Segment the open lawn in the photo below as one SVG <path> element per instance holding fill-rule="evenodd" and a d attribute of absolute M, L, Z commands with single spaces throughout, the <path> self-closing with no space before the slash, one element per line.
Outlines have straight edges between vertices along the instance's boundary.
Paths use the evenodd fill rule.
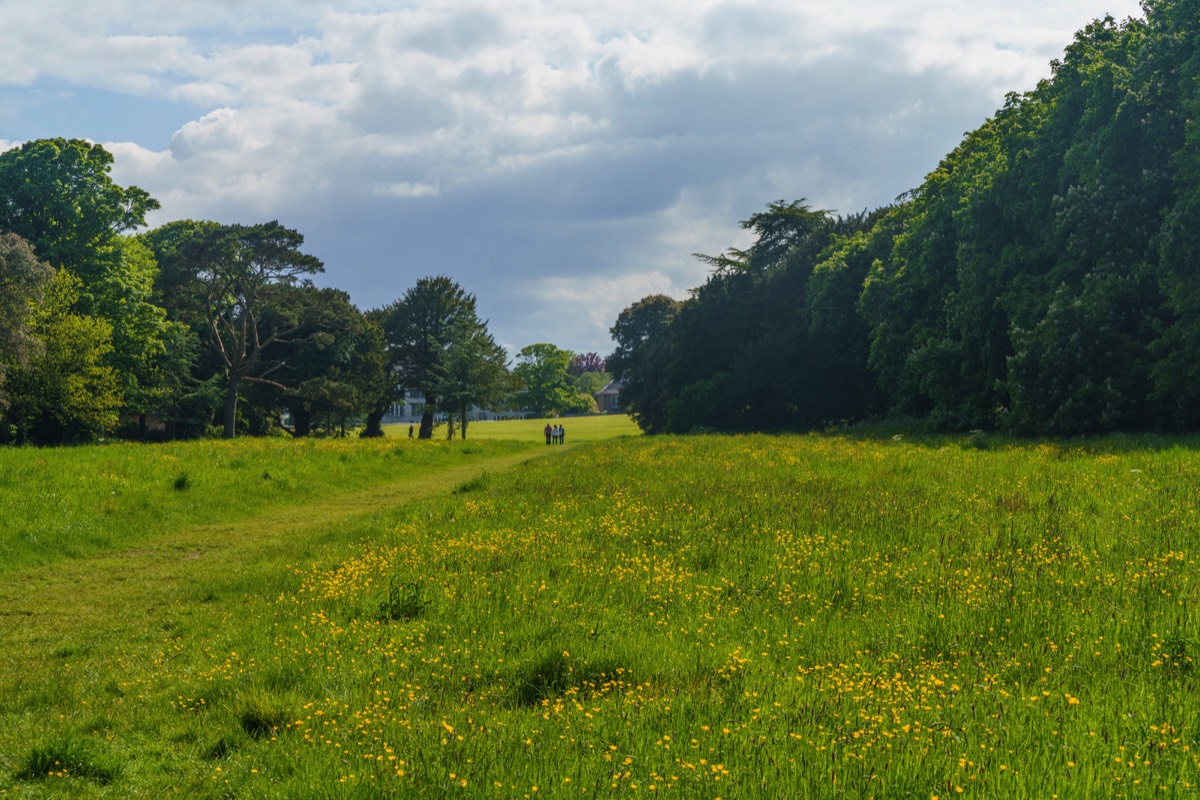
<path fill-rule="evenodd" d="M 828 436 L 619 438 L 551 451 L 544 447 L 462 454 L 463 461 L 419 470 L 441 485 L 401 489 L 357 515 L 332 495 L 218 524 L 144 534 L 136 551 L 116 549 L 4 574 L 0 603 L 0 792 L 19 797 L 615 797 L 1193 797 L 1200 779 L 1200 706 L 1195 700 L 1200 632 L 1197 514 L 1200 456 L 1192 443 L 1124 439 L 1080 445 Z"/>
<path fill-rule="evenodd" d="M 544 429 L 546 424 L 561 425 L 566 429 L 566 444 L 608 439 L 616 437 L 641 435 L 641 431 L 629 416 L 621 414 L 574 417 L 472 422 L 468 426 L 468 440 L 492 440 L 501 439 L 540 443 L 544 445 Z M 407 437 L 408 425 L 391 425 L 384 428 L 389 437 Z M 434 439 L 445 438 L 446 428 L 444 424 L 436 427 Z"/>

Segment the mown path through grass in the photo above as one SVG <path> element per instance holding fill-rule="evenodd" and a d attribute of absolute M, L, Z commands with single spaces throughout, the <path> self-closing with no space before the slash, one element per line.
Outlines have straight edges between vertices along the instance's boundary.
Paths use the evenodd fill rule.
<path fill-rule="evenodd" d="M 451 492 L 454 487 L 493 472 L 504 471 L 530 459 L 550 454 L 536 448 L 513 453 L 485 456 L 469 462 L 429 469 L 418 477 L 275 508 L 234 521 L 193 526 L 150 537 L 133 549 L 66 561 L 9 574 L 0 585 L 0 698 L 28 690 L 31 683 L 46 682 L 47 705 L 57 705 L 55 688 L 66 676 L 50 674 L 46 665 L 72 672 L 86 670 L 89 659 L 109 660 L 121 653 L 131 658 L 141 642 L 153 648 L 162 642 L 163 633 L 181 625 L 180 603 L 212 604 L 225 596 L 265 594 L 274 590 L 286 567 L 319 548 L 329 534 L 360 522 L 364 531 L 370 530 L 369 520 L 409 502 Z M 185 614 L 193 623 L 206 617 Z"/>

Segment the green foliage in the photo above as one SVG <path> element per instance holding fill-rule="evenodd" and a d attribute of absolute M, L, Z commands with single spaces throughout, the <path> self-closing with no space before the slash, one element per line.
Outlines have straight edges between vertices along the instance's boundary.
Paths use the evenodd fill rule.
<path fill-rule="evenodd" d="M 343 434 L 368 408 L 385 370 L 384 344 L 378 327 L 369 323 L 344 292 L 307 286 L 280 289 L 279 299 L 273 307 L 286 306 L 300 323 L 293 332 L 275 344 L 270 355 L 274 367 L 267 376 L 270 382 L 258 380 L 247 395 L 256 408 L 274 415 L 277 424 L 285 410 L 291 414 L 291 435 L 301 437 L 316 433 Z"/>
<path fill-rule="evenodd" d="M 582 371 L 575 375 L 572 369 L 572 388 L 579 393 L 591 395 L 600 390 L 612 380 L 611 374 L 606 371 Z"/>
<path fill-rule="evenodd" d="M 280 345 L 313 339 L 321 323 L 313 321 L 326 313 L 327 306 L 305 277 L 323 271 L 321 260 L 300 251 L 304 236 L 273 221 L 253 226 L 194 223 L 177 224 L 162 233 L 148 235 L 147 241 L 171 261 L 170 284 L 190 286 L 195 298 L 180 307 L 178 320 L 204 327 L 204 337 L 224 379 L 223 435 L 231 439 L 237 431 L 239 393 L 247 383 L 269 383 L 285 388 L 270 377 L 282 364 L 273 358 Z"/>
<path fill-rule="evenodd" d="M 698 429 L 751 430 L 819 426 L 831 420 L 864 415 L 875 399 L 863 362 L 867 332 L 853 308 L 870 259 L 866 231 L 874 217 L 865 214 L 843 217 L 812 209 L 802 201 L 786 204 L 779 201 L 742 223 L 760 237 L 749 249 L 701 259 L 718 268 L 681 306 L 670 322 L 670 352 L 658 351 L 666 360 L 660 406 L 667 406 L 665 421 L 660 410 L 650 425 L 679 433 Z"/>
<path fill-rule="evenodd" d="M 666 429 L 668 396 L 667 389 L 668 372 L 671 367 L 671 325 L 680 308 L 679 302 L 665 295 L 652 295 L 644 298 L 622 311 L 610 331 L 617 347 L 605 362 L 613 376 L 623 382 L 619 401 L 645 432 L 656 433 Z"/>
<path fill-rule="evenodd" d="M 39 350 L 39 344 L 31 329 L 32 318 L 35 308 L 41 304 L 45 290 L 54 273 L 50 267 L 37 259 L 28 243 L 15 234 L 0 232 L 0 419 L 9 406 L 9 396 L 5 386 L 8 371 L 14 367 L 25 365 Z"/>
<path fill-rule="evenodd" d="M 158 269 L 151 252 L 134 239 L 120 234 L 145 224 L 145 215 L 160 206 L 139 187 L 120 188 L 109 177 L 113 157 L 103 147 L 80 140 L 34 140 L 0 155 L 0 230 L 6 229 L 27 239 L 41 258 L 57 268 L 67 269 L 81 281 L 74 305 L 78 314 L 106 321 L 111 327 L 112 347 L 103 359 L 117 377 L 122 406 L 127 412 L 144 413 L 155 405 L 157 377 L 164 367 L 166 327 L 164 310 L 154 303 L 153 286 Z"/>
<path fill-rule="evenodd" d="M 373 319 L 382 328 L 389 358 L 389 371 L 397 377 L 390 388 L 377 397 L 374 410 L 368 420 L 368 431 L 378 427 L 379 421 L 396 396 L 397 389 L 406 389 L 424 393 L 426 406 L 417 438 L 432 438 L 433 412 L 439 407 L 438 387 L 455 371 L 460 379 L 475 365 L 488 377 L 487 386 L 489 395 L 496 384 L 492 382 L 497 353 L 484 324 L 478 317 L 475 298 L 446 275 L 421 279 L 400 299 L 373 313 Z M 456 338 L 470 343 L 471 357 L 460 353 L 454 365 L 446 363 Z M 461 400 L 455 400 L 449 410 L 460 411 Z"/>
<path fill-rule="evenodd" d="M 47 288 L 43 303 L 33 313 L 31 331 L 40 348 L 38 354 L 10 374 L 11 401 L 5 430 L 0 435 L 21 442 L 49 443 L 87 440 L 98 436 L 115 426 L 121 399 L 118 375 L 106 360 L 112 350 L 112 327 L 107 321 L 79 314 L 72 310 L 79 296 L 81 282 L 66 270 L 59 270 Z"/>
<path fill-rule="evenodd" d="M 992 429 L 1070 435 L 1117 430 L 1196 429 L 1200 421 L 1200 289 L 1195 268 L 1200 250 L 1200 165 L 1194 112 L 1200 108 L 1200 47 L 1195 0 L 1146 2 L 1146 20 L 1096 20 L 1078 33 L 1048 79 L 1026 94 L 1011 94 L 994 116 L 966 137 L 915 190 L 876 214 L 842 218 L 795 203 L 774 202 L 742 224 L 758 236 L 751 247 L 700 258 L 716 269 L 659 334 L 658 361 L 649 369 L 632 371 L 631 408 L 648 431 L 807 429 L 882 413 L 919 417 L 944 430 Z M 643 397 L 638 383 L 657 373 L 666 376 L 660 389 Z"/>
<path fill-rule="evenodd" d="M 0 154 L 0 228 L 16 233 L 33 245 L 39 257 L 56 268 L 67 267 L 87 283 L 102 276 L 107 250 L 119 234 L 144 225 L 147 212 L 160 208 L 159 203 L 138 187 L 121 188 L 110 179 L 112 155 L 100 145 L 77 139 L 67 140 L 58 138 L 31 141 Z"/>
<path fill-rule="evenodd" d="M 440 405 L 452 419 L 457 414 L 461 437 L 466 440 L 470 407 L 475 406 L 483 408 L 494 407 L 508 400 L 512 387 L 512 377 L 509 373 L 507 351 L 494 340 L 484 322 L 475 317 L 466 316 L 452 324 L 447 332 L 446 351 L 440 364 L 435 368 L 432 390 Z"/>
<path fill-rule="evenodd" d="M 518 353 L 517 363 L 513 370 L 514 377 L 521 389 L 518 401 L 522 407 L 531 410 L 536 416 L 546 416 L 556 413 L 572 413 L 587 410 L 586 402 L 575 388 L 568 368 L 575 354 L 548 343 L 537 343 L 525 347 Z"/>

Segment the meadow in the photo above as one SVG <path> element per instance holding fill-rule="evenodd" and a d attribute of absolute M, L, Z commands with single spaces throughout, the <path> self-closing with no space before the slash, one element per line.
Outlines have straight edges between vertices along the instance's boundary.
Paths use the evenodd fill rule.
<path fill-rule="evenodd" d="M 1081 444 L 828 435 L 634 438 L 461 456 L 472 464 L 441 468 L 441 487 L 359 513 L 322 517 L 322 499 L 280 528 L 265 514 L 215 530 L 221 545 L 192 560 L 175 545 L 188 530 L 162 535 L 155 557 L 111 552 L 8 573 L 0 607 L 0 794 L 19 797 L 761 797 L 1192 797 L 1200 779 L 1200 705 L 1196 704 L 1198 455 L 1193 442 L 1122 438 Z"/>

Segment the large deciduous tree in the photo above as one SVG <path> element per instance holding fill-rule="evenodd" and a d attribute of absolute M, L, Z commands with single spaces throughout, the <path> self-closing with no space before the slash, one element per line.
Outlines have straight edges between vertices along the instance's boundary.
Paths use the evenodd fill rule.
<path fill-rule="evenodd" d="M 100 145 L 81 140 L 56 138 L 31 141 L 0 154 L 0 227 L 12 231 L 33 244 L 39 257 L 55 267 L 66 267 L 83 280 L 85 286 L 95 277 L 105 250 L 116 236 L 144 225 L 147 212 L 160 208 L 158 202 L 138 186 L 120 187 L 111 180 L 112 155 Z"/>
<path fill-rule="evenodd" d="M 81 281 L 66 270 L 58 270 L 49 284 L 42 302 L 31 315 L 31 333 L 38 343 L 37 352 L 28 362 L 13 369 L 11 376 L 12 401 L 8 422 L 0 432 L 0 438 L 46 444 L 70 441 L 84 441 L 110 430 L 116 423 L 120 398 L 117 374 L 105 361 L 112 347 L 111 326 L 107 321 L 77 313 L 73 309 L 78 301 Z"/>
<path fill-rule="evenodd" d="M 293 301 L 306 324 L 288 342 L 278 344 L 272 358 L 284 365 L 272 375 L 272 383 L 264 385 L 271 400 L 268 405 L 280 412 L 286 408 L 292 420 L 291 433 L 299 438 L 322 430 L 327 433 L 343 433 L 349 422 L 365 410 L 374 388 L 386 373 L 382 333 L 350 301 L 347 294 L 338 290 L 297 287 L 289 291 L 296 295 Z"/>
<path fill-rule="evenodd" d="M 671 366 L 671 325 L 682 304 L 668 296 L 659 294 L 645 297 L 622 311 L 610 331 L 617 347 L 605 362 L 613 376 L 622 382 L 620 401 L 641 428 L 650 434 L 665 430 L 667 418 L 667 376 Z"/>
<path fill-rule="evenodd" d="M 191 280 L 202 308 L 208 341 L 219 363 L 225 382 L 223 424 L 224 437 L 236 436 L 239 393 L 246 383 L 271 382 L 271 375 L 284 365 L 270 356 L 277 346 L 313 336 L 310 326 L 313 306 L 304 302 L 304 296 L 291 290 L 310 285 L 307 276 L 323 271 L 322 261 L 301 251 L 303 235 L 274 221 L 257 225 L 198 226 L 174 247 Z"/>
<path fill-rule="evenodd" d="M 57 269 L 66 269 L 80 280 L 74 310 L 80 314 L 105 320 L 111 328 L 113 342 L 104 360 L 115 372 L 126 412 L 143 414 L 156 403 L 156 385 L 169 365 L 165 359 L 169 326 L 164 313 L 153 301 L 153 282 L 158 269 L 149 251 L 125 233 L 145 224 L 145 215 L 160 205 L 141 188 L 118 186 L 109 176 L 113 158 L 102 146 L 83 141 L 59 139 L 35 140 L 0 154 L 0 230 L 8 230 L 27 240 L 39 258 Z"/>
<path fill-rule="evenodd" d="M 27 242 L 14 233 L 0 233 L 0 418 L 10 404 L 5 385 L 7 373 L 13 368 L 23 366 L 40 351 L 39 343 L 32 330 L 33 314 L 42 301 L 44 293 L 54 274 L 53 269 L 37 259 Z"/>
<path fill-rule="evenodd" d="M 522 388 L 520 399 L 523 407 L 532 410 L 537 416 L 546 416 L 555 413 L 572 413 L 588 409 L 574 385 L 569 369 L 573 353 L 548 343 L 537 343 L 524 348 L 519 352 L 513 376 Z"/>

